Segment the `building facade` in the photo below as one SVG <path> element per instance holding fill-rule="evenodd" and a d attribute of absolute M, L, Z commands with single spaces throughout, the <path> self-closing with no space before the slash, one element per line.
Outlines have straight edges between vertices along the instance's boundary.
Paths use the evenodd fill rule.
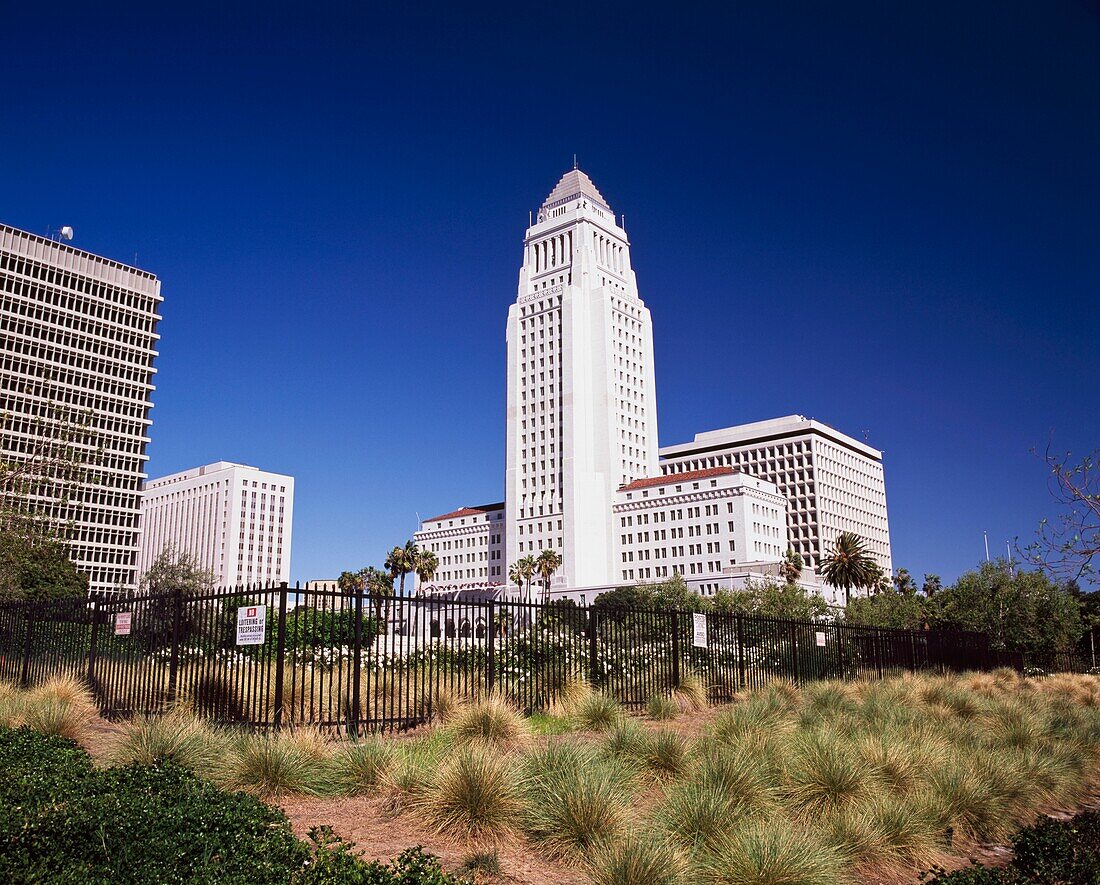
<path fill-rule="evenodd" d="M 693 442 L 661 448 L 661 473 L 672 478 L 679 473 L 727 467 L 774 483 L 787 501 L 787 544 L 802 556 L 806 565 L 816 570 L 839 534 L 849 530 L 862 538 L 886 575 L 893 574 L 882 453 L 820 422 L 796 415 L 696 434 Z"/>
<path fill-rule="evenodd" d="M 148 481 L 142 503 L 143 528 L 139 563 L 140 574 L 144 574 L 163 551 L 169 548 L 193 556 L 202 567 L 214 573 L 218 586 L 267 585 L 289 580 L 293 514 L 294 477 L 267 472 L 251 466 L 221 461 Z"/>
<path fill-rule="evenodd" d="M 505 563 L 552 548 L 563 558 L 559 580 L 571 586 L 608 582 L 619 573 L 618 537 L 609 518 L 617 487 L 659 473 L 651 316 L 639 297 L 626 234 L 606 201 L 585 173 L 575 168 L 564 175 L 548 196 L 526 233 L 516 301 L 509 309 L 507 328 L 507 420 L 505 498 Z"/>
<path fill-rule="evenodd" d="M 505 506 L 503 502 L 477 507 L 466 507 L 423 521 L 420 530 L 414 534 L 414 541 L 420 548 L 429 550 L 437 556 L 438 566 L 432 585 L 438 590 L 478 585 L 503 585 L 507 579 L 507 568 L 505 564 Z M 416 584 L 419 589 L 419 577 Z"/>
<path fill-rule="evenodd" d="M 151 273 L 0 224 L 0 412 L 3 416 L 2 459 L 11 464 L 34 463 L 62 423 L 75 422 L 87 430 L 73 446 L 84 463 L 84 473 L 63 496 L 44 487 L 22 502 L 64 528 L 77 569 L 88 576 L 92 594 L 134 590 L 137 580 L 141 490 L 147 455 L 161 293 L 161 282 Z"/>
<path fill-rule="evenodd" d="M 620 542 L 620 570 L 615 579 L 627 582 L 665 580 L 679 573 L 708 595 L 723 586 L 721 577 L 739 563 L 775 563 L 781 560 L 786 550 L 786 500 L 772 483 L 724 467 L 646 478 L 624 485 L 617 491 L 613 511 Z"/>

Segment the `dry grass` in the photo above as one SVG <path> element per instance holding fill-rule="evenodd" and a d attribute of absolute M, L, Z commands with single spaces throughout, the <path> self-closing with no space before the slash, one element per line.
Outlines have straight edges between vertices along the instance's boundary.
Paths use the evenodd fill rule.
<path fill-rule="evenodd" d="M 498 841 L 515 830 L 522 806 L 520 800 L 520 782 L 512 760 L 493 752 L 491 748 L 475 745 L 460 748 L 441 766 L 417 798 L 416 807 L 420 814 L 442 834 L 476 843 Z"/>
<path fill-rule="evenodd" d="M 458 743 L 477 743 L 491 745 L 499 749 L 515 746 L 526 741 L 530 735 L 530 730 L 523 716 L 501 698 L 490 697 L 462 706 L 455 713 L 447 729 Z"/>
<path fill-rule="evenodd" d="M 79 743 L 86 741 L 92 725 L 98 718 L 98 710 L 87 687 L 82 681 L 69 677 L 57 677 L 49 680 L 24 692 L 17 693 L 9 687 L 5 690 L 8 697 L 2 701 L 6 723 L 10 727 L 24 726 L 43 733 L 68 738 Z"/>

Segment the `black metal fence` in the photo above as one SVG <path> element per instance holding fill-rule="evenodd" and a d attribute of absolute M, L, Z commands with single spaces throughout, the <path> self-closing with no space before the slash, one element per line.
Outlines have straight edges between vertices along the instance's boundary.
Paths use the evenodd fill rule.
<path fill-rule="evenodd" d="M 499 693 L 527 711 L 552 710 L 566 683 L 580 678 L 634 708 L 677 688 L 690 674 L 702 680 L 714 701 L 729 700 L 736 692 L 775 680 L 879 678 L 914 671 L 942 672 L 1024 666 L 1020 657 L 992 652 L 984 634 L 895 630 L 712 613 L 583 607 L 561 602 L 472 601 L 419 597 L 354 596 L 286 586 L 225 590 L 189 597 L 174 593 L 84 602 L 10 603 L 0 605 L 0 679 L 31 685 L 58 674 L 87 680 L 104 715 L 113 718 L 162 712 L 181 702 L 211 720 L 264 728 L 306 724 L 355 732 L 407 728 L 427 720 L 440 693 L 466 698 Z"/>

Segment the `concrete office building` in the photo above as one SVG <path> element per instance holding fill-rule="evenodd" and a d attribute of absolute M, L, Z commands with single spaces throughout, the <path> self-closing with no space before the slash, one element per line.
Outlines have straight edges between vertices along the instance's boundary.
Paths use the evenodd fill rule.
<path fill-rule="evenodd" d="M 33 461 L 43 444 L 49 445 L 60 418 L 86 425 L 87 435 L 74 446 L 85 458 L 86 471 L 68 497 L 40 488 L 24 503 L 65 529 L 77 568 L 88 576 L 92 594 L 131 590 L 136 587 L 141 488 L 147 456 L 161 293 L 161 283 L 153 274 L 16 228 L 0 225 L 0 412 L 3 416 L 2 458 L 9 463 Z"/>
<path fill-rule="evenodd" d="M 422 521 L 421 530 L 415 532 L 414 541 L 419 547 L 432 551 L 438 559 L 438 568 L 432 583 L 438 590 L 476 585 L 502 585 L 508 579 L 504 556 L 505 504 L 501 503 L 463 508 Z"/>
<path fill-rule="evenodd" d="M 840 532 L 850 531 L 863 538 L 885 574 L 893 574 L 883 466 L 881 452 L 818 421 L 796 415 L 695 434 L 693 442 L 660 448 L 662 474 L 674 478 L 679 473 L 725 467 L 773 482 L 787 501 L 787 537 L 790 547 L 801 555 L 806 565 L 816 569 Z"/>
<path fill-rule="evenodd" d="M 213 572 L 218 586 L 268 585 L 289 580 L 294 492 L 294 478 L 241 464 L 221 461 L 148 481 L 142 503 L 143 528 L 139 569 L 143 575 L 166 548 L 191 555 L 205 568 Z"/>

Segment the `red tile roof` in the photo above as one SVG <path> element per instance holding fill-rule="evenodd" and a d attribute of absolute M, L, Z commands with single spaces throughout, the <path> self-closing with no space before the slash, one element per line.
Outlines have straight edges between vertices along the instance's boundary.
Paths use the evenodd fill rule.
<path fill-rule="evenodd" d="M 485 505 L 477 507 L 463 507 L 455 511 L 423 520 L 426 523 L 446 520 L 463 517 L 480 515 L 489 512 L 504 509 L 504 503 L 502 502 L 497 504 Z"/>
<path fill-rule="evenodd" d="M 736 474 L 740 471 L 727 467 L 717 467 L 663 476 L 644 478 L 619 487 L 619 491 L 629 491 L 676 483 L 687 482 L 703 479 Z"/>

